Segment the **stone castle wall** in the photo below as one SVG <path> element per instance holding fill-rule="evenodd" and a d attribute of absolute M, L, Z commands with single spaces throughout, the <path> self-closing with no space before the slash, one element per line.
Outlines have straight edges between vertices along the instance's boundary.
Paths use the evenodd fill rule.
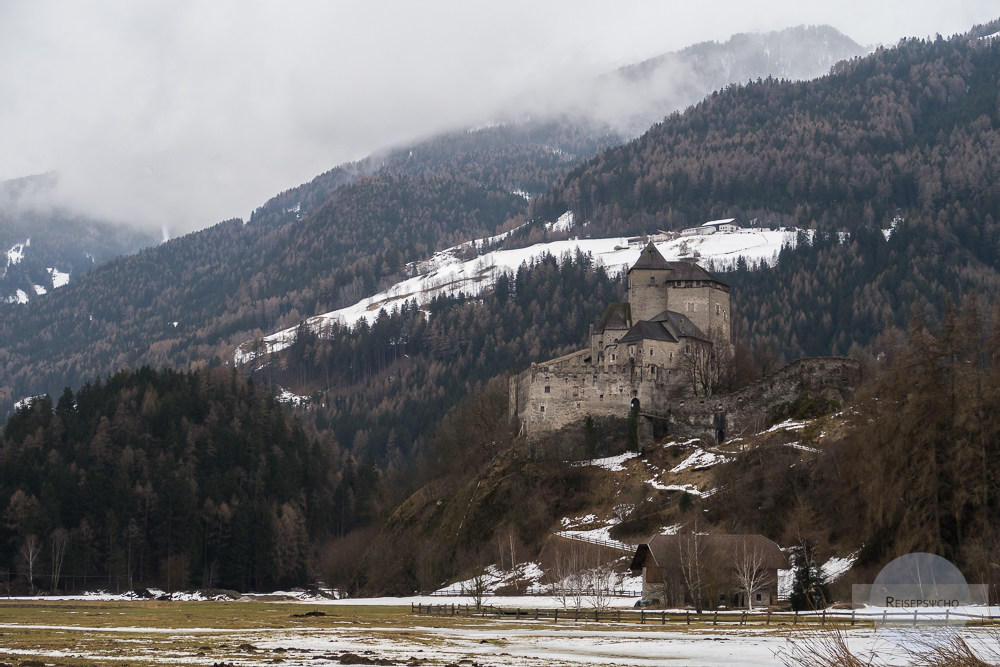
<path fill-rule="evenodd" d="M 657 368 L 655 377 L 651 368 L 639 364 L 604 367 L 590 363 L 590 349 L 577 352 L 545 363 L 533 365 L 510 381 L 510 416 L 520 420 L 522 433 L 533 434 L 558 429 L 582 419 L 587 415 L 628 417 L 633 400 L 638 400 L 640 410 L 646 412 L 666 404 L 670 395 L 677 393 L 681 375 L 677 370 L 668 374 Z"/>
<path fill-rule="evenodd" d="M 677 397 L 682 390 L 683 375 L 677 371 L 667 377 L 653 377 L 648 368 L 640 365 L 602 368 L 589 364 L 589 349 L 541 364 L 535 364 L 510 381 L 510 416 L 520 420 L 522 434 L 535 435 L 558 429 L 583 419 L 586 415 L 628 417 L 633 399 L 638 399 L 640 411 L 652 419 L 667 420 L 670 434 L 680 437 L 699 437 L 711 443 L 762 431 L 771 409 L 781 404 L 790 403 L 806 394 L 843 404 L 851 400 L 860 381 L 860 368 L 857 361 L 841 357 L 807 358 L 792 363 L 777 372 L 738 392 L 708 397 Z"/>
<path fill-rule="evenodd" d="M 717 442 L 761 432 L 774 407 L 793 402 L 805 394 L 844 405 L 851 401 L 860 382 L 860 363 L 856 360 L 843 357 L 820 357 L 800 359 L 738 392 L 708 397 L 691 397 L 670 400 L 668 405 L 670 433 L 683 437 L 699 437 L 710 442 Z"/>

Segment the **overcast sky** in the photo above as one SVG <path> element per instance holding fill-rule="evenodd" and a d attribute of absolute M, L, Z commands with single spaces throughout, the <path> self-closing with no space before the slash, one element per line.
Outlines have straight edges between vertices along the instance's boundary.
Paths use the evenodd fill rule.
<path fill-rule="evenodd" d="M 64 198 L 94 215 L 170 229 L 173 235 L 248 214 L 271 196 L 343 162 L 440 130 L 487 122 L 507 99 L 529 90 L 557 91 L 596 73 L 705 40 L 726 41 L 733 33 L 774 30 L 804 24 L 830 24 L 861 44 L 894 44 L 903 36 L 951 35 L 1000 16 L 997 0 L 865 1 L 780 0 L 692 2 L 636 0 L 520 0 L 359 2 L 210 0 L 97 1 L 0 0 L 0 180 L 58 170 Z"/>

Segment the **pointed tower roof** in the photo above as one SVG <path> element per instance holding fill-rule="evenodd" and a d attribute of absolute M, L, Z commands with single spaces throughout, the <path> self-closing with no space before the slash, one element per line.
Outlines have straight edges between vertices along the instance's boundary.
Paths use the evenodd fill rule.
<path fill-rule="evenodd" d="M 667 278 L 672 281 L 701 280 L 713 281 L 728 288 L 728 284 L 700 266 L 696 262 L 688 260 L 667 261 L 651 241 L 650 241 L 641 253 L 636 263 L 631 266 L 628 272 L 637 269 L 670 271 L 671 275 Z"/>
<path fill-rule="evenodd" d="M 665 259 L 655 246 L 651 240 L 641 253 L 639 259 L 629 270 L 629 272 L 636 269 L 655 270 L 671 270 L 673 267 Z"/>

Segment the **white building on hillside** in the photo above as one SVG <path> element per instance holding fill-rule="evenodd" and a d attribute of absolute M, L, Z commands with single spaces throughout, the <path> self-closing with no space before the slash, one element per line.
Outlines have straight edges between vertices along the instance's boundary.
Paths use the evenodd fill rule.
<path fill-rule="evenodd" d="M 739 222 L 736 218 L 730 218 L 711 221 L 705 223 L 697 227 L 683 229 L 680 233 L 682 236 L 701 235 L 709 235 L 718 232 L 734 232 L 738 231 L 742 228 Z"/>

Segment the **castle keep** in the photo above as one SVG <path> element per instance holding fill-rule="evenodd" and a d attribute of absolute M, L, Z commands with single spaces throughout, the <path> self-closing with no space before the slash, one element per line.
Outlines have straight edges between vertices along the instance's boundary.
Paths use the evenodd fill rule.
<path fill-rule="evenodd" d="M 611 303 L 598 323 L 591 325 L 588 348 L 531 367 L 510 380 L 510 416 L 519 420 L 521 433 L 530 437 L 574 423 L 588 415 L 626 417 L 634 408 L 646 419 L 666 420 L 672 433 L 708 438 L 718 442 L 762 423 L 769 408 L 777 402 L 790 401 L 806 392 L 840 403 L 852 396 L 858 380 L 858 365 L 853 360 L 837 358 L 802 360 L 734 395 L 709 396 L 721 361 L 732 354 L 730 286 L 691 261 L 668 262 L 650 241 L 628 273 L 628 303 Z"/>

